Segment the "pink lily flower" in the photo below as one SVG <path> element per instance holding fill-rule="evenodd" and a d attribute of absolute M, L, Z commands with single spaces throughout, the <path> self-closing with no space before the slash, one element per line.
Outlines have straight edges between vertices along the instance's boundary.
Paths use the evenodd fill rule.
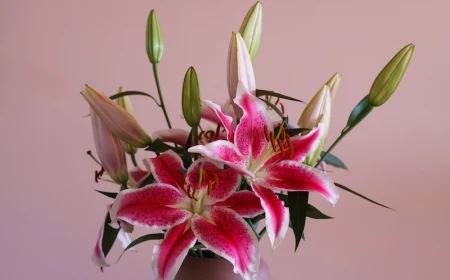
<path fill-rule="evenodd" d="M 334 184 L 323 172 L 302 163 L 308 153 L 316 148 L 320 140 L 322 125 L 314 129 L 304 136 L 297 136 L 290 138 L 281 127 L 279 133 L 274 132 L 274 128 L 267 111 L 265 103 L 256 97 L 240 84 L 237 95 L 233 102 L 243 110 L 243 116 L 236 128 L 233 138 L 228 141 L 219 140 L 208 144 L 191 147 L 188 152 L 198 153 L 213 160 L 219 161 L 241 173 L 260 199 L 266 214 L 266 225 L 269 238 L 273 248 L 277 247 L 286 234 L 289 224 L 289 211 L 284 206 L 283 202 L 279 200 L 274 191 L 312 191 L 319 192 L 334 205 L 338 199 L 338 193 Z M 223 125 L 231 130 L 229 119 Z M 216 107 L 216 113 L 221 115 L 220 108 Z"/>
<path fill-rule="evenodd" d="M 173 279 L 178 271 L 189 249 L 193 247 L 198 240 L 208 249 L 230 261 L 234 266 L 234 272 L 241 275 L 245 279 L 252 279 L 257 273 L 260 258 L 257 238 L 250 226 L 242 217 L 253 217 L 260 214 L 264 211 L 257 196 L 249 191 L 234 192 L 240 184 L 241 176 L 232 169 L 223 169 L 222 165 L 204 158 L 195 161 L 186 172 L 181 159 L 175 152 L 169 151 L 155 158 L 148 159 L 144 163 L 155 178 L 156 182 L 139 189 L 128 189 L 119 193 L 111 208 L 110 215 L 113 224 L 119 221 L 154 229 L 168 229 L 164 239 L 155 248 L 153 254 L 153 270 L 156 279 Z"/>

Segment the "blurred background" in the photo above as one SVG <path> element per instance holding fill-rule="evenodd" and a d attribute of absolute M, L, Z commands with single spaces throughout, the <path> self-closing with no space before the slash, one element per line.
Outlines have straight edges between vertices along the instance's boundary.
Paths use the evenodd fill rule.
<path fill-rule="evenodd" d="M 2 137 L 0 148 L 1 176 L 0 209 L 3 214 L 1 232 L 0 279 L 11 279 L 153 279 L 151 264 L 152 242 L 141 244 L 138 253 L 126 253 L 118 265 L 114 265 L 121 250 L 117 245 L 108 256 L 111 267 L 102 272 L 89 260 L 109 199 L 94 192 L 94 188 L 115 192 L 115 185 L 94 182 L 95 163 L 86 155 L 86 151 L 94 148 L 87 104 L 79 93 L 87 83 L 109 95 L 115 93 L 118 87 L 156 94 L 151 68 L 145 52 L 145 28 L 148 11 L 155 8 L 162 26 L 165 50 L 159 69 L 162 89 L 174 128 L 187 128 L 181 117 L 181 91 L 183 75 L 189 66 L 195 66 L 199 77 L 202 97 L 219 102 L 227 99 L 226 70 L 227 50 L 232 31 L 236 31 L 254 0 L 202 1 L 115 1 L 1 0 L 0 5 L 0 129 Z M 338 136 L 353 108 L 368 91 L 377 74 L 395 53 L 408 43 L 416 44 L 414 57 L 395 95 L 383 106 L 378 108 L 333 151 L 349 166 L 349 172 L 336 170 L 330 173 L 334 180 L 395 209 L 391 211 L 374 205 L 343 191 L 335 209 L 316 194 L 310 202 L 335 220 L 307 220 L 305 237 L 295 254 L 292 231 L 275 251 L 271 250 L 266 236 L 261 242 L 262 257 L 269 263 L 274 279 L 449 279 L 450 240 L 449 207 L 450 183 L 450 124 L 448 83 L 450 70 L 448 1 L 379 0 L 375 1 L 338 0 L 316 1 L 263 1 L 263 35 L 260 49 L 254 65 L 258 88 L 272 90 L 308 101 L 328 78 L 337 71 L 343 74 L 343 80 L 333 107 L 329 143 Z M 138 121 L 149 132 L 166 127 L 163 115 L 147 97 L 132 97 Z M 284 102 L 290 117 L 297 120 L 304 107 L 302 103 Z M 134 238 L 147 232 L 137 231 Z M 139 152 L 138 157 L 143 158 L 147 153 Z"/>

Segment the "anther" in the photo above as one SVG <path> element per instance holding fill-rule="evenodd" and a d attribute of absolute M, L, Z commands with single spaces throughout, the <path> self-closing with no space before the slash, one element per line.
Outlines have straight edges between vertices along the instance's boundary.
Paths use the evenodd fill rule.
<path fill-rule="evenodd" d="M 271 130 L 269 133 L 269 137 L 273 150 L 276 151 L 276 146 L 275 141 L 274 134 Z"/>
<path fill-rule="evenodd" d="M 290 158 L 292 158 L 294 154 L 294 149 L 293 144 L 289 136 L 286 137 L 286 143 L 287 141 L 290 152 Z"/>
<path fill-rule="evenodd" d="M 278 146 L 280 147 L 280 150 L 282 154 L 282 157 L 286 156 L 285 155 L 285 151 L 283 145 L 283 141 L 282 143 L 281 139 L 277 139 Z"/>
<path fill-rule="evenodd" d="M 280 102 L 279 104 L 281 109 L 282 114 L 284 115 L 285 111 L 285 109 L 283 103 Z"/>
<path fill-rule="evenodd" d="M 274 105 L 277 106 L 280 101 L 280 97 L 279 99 L 278 97 Z"/>
<path fill-rule="evenodd" d="M 265 139 L 268 143 L 269 139 L 269 134 L 267 125 L 265 125 L 264 128 L 264 133 Z"/>
<path fill-rule="evenodd" d="M 213 190 L 217 189 L 219 182 L 219 178 L 217 174 L 215 173 L 213 173 L 215 178 L 215 180 L 213 186 Z"/>

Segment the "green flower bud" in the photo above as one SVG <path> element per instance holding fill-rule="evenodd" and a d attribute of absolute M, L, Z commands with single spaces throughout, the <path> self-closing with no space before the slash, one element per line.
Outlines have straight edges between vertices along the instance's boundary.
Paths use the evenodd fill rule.
<path fill-rule="evenodd" d="M 242 36 L 247 47 L 252 61 L 254 60 L 258 51 L 260 45 L 262 24 L 262 5 L 260 1 L 257 1 L 250 9 L 240 27 L 239 32 Z"/>
<path fill-rule="evenodd" d="M 129 96 L 123 96 L 116 99 L 117 104 L 127 111 L 129 113 L 134 117 L 135 117 L 134 112 L 134 110 L 130 99 Z M 127 143 L 125 143 L 125 149 L 126 153 L 131 154 L 129 155 L 136 154 L 137 150 L 137 148 Z M 122 93 L 124 91 L 123 88 L 124 87 L 120 87 L 118 91 L 118 93 Z"/>
<path fill-rule="evenodd" d="M 399 51 L 383 69 L 379 74 L 375 80 L 371 88 L 369 95 L 369 103 L 373 106 L 379 106 L 385 103 L 391 96 L 394 92 L 398 86 L 406 70 L 412 56 L 414 49 L 414 45 L 409 44 Z"/>
<path fill-rule="evenodd" d="M 155 64 L 159 63 L 163 55 L 164 45 L 162 37 L 161 28 L 158 19 L 154 10 L 151 10 L 150 14 L 149 14 L 147 22 L 146 35 L 146 49 L 148 57 L 151 63 Z"/>
<path fill-rule="evenodd" d="M 201 107 L 200 92 L 197 74 L 194 68 L 190 67 L 187 71 L 184 78 L 182 93 L 182 109 L 184 117 L 189 126 L 194 127 L 198 126 L 200 122 L 201 116 Z"/>

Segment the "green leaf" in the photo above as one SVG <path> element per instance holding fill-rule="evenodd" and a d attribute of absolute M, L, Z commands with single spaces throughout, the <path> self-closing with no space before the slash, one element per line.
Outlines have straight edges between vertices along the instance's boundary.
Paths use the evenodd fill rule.
<path fill-rule="evenodd" d="M 308 203 L 307 210 L 307 214 L 306 212 L 307 217 L 315 219 L 333 219 L 333 217 L 328 216 L 324 214 L 315 207 L 313 205 L 309 204 Z"/>
<path fill-rule="evenodd" d="M 111 221 L 109 213 L 107 213 L 106 216 L 103 228 L 102 249 L 103 252 L 105 257 L 107 256 L 111 249 L 116 239 L 120 229 L 116 229 L 111 227 L 110 225 Z"/>
<path fill-rule="evenodd" d="M 111 192 L 106 192 L 98 190 L 94 190 L 97 192 L 106 196 L 110 198 L 115 199 L 117 195 L 117 193 Z"/>
<path fill-rule="evenodd" d="M 167 151 L 168 150 L 172 150 L 176 152 L 177 153 L 181 153 L 185 152 L 184 148 L 180 147 L 174 147 L 167 144 L 163 142 L 158 138 L 154 140 L 145 150 L 150 151 L 157 153 L 162 153 Z"/>
<path fill-rule="evenodd" d="M 274 110 L 280 117 L 281 118 L 283 119 L 284 118 L 283 114 L 280 110 L 280 109 L 270 102 L 264 99 L 260 98 L 259 99 L 261 100 Z"/>
<path fill-rule="evenodd" d="M 343 169 L 348 170 L 347 166 L 346 166 L 342 160 L 341 160 L 336 156 L 330 153 L 329 153 L 325 159 L 324 158 L 325 163 L 334 167 Z M 321 156 L 322 158 L 325 153 L 323 150 L 321 153 Z"/>
<path fill-rule="evenodd" d="M 288 128 L 290 129 L 285 129 L 285 132 L 291 137 L 295 136 L 301 133 L 306 131 L 310 131 L 312 129 L 306 128 Z"/>
<path fill-rule="evenodd" d="M 256 95 L 257 97 L 264 96 L 270 96 L 277 97 L 277 98 L 289 100 L 298 102 L 305 103 L 306 105 L 306 103 L 300 100 L 284 95 L 273 91 L 258 89 L 256 89 Z"/>
<path fill-rule="evenodd" d="M 350 115 L 347 124 L 346 128 L 344 128 L 344 131 L 356 126 L 360 122 L 372 111 L 373 107 L 369 102 L 368 95 L 361 100 L 353 110 Z"/>
<path fill-rule="evenodd" d="M 164 238 L 164 234 L 162 233 L 157 233 L 155 234 L 148 234 L 140 237 L 132 241 L 124 250 L 119 257 L 117 262 L 119 262 L 119 261 L 124 253 L 128 250 L 141 243 L 152 240 L 160 240 Z"/>
<path fill-rule="evenodd" d="M 363 195 L 358 193 L 343 185 L 338 183 L 334 183 L 336 186 L 357 196 L 362 198 L 372 203 L 385 208 L 392 210 L 395 210 L 391 208 L 375 201 Z"/>
<path fill-rule="evenodd" d="M 288 200 L 290 216 L 290 220 L 291 224 L 295 237 L 295 252 L 297 249 L 299 244 L 302 237 L 305 226 L 306 221 L 306 217 L 308 205 L 309 192 L 288 192 Z"/>
<path fill-rule="evenodd" d="M 113 95 L 109 97 L 112 101 L 113 100 L 123 96 L 139 95 L 144 96 L 150 97 L 155 102 L 157 106 L 161 107 L 157 100 L 151 95 L 143 92 L 137 91 L 123 91 L 125 92 L 118 93 Z"/>

